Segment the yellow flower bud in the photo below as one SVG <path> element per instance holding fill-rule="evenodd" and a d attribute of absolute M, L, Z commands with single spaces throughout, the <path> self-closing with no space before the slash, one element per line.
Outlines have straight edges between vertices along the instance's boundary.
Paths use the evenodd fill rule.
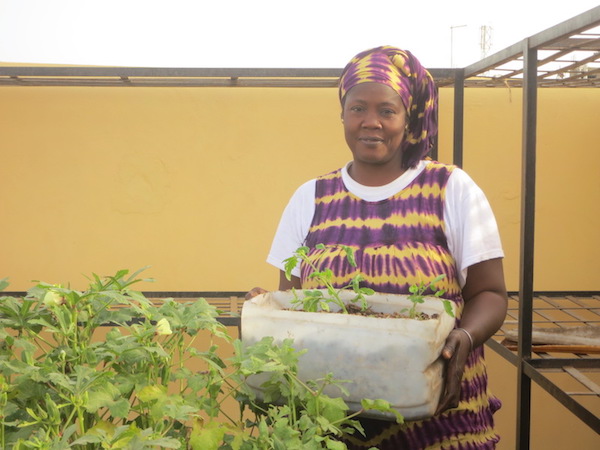
<path fill-rule="evenodd" d="M 64 298 L 58 293 L 54 291 L 47 291 L 44 297 L 43 302 L 45 305 L 50 307 L 53 306 L 59 306 L 63 304 L 64 302 Z"/>
<path fill-rule="evenodd" d="M 172 334 L 172 331 L 169 323 L 167 319 L 166 318 L 162 318 L 156 323 L 157 334 L 162 335 L 168 335 Z"/>

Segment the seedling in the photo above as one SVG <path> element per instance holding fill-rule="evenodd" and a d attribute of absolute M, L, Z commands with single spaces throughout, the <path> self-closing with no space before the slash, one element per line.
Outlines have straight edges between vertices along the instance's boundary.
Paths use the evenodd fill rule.
<path fill-rule="evenodd" d="M 364 277 L 360 274 L 355 275 L 348 285 L 338 288 L 333 287 L 333 271 L 328 268 L 321 270 L 317 269 L 316 261 L 308 257 L 310 247 L 302 246 L 297 249 L 292 256 L 284 260 L 286 278 L 291 281 L 292 271 L 299 263 L 303 262 L 313 269 L 308 278 L 316 279 L 320 285 L 325 286 L 326 294 L 321 290 L 303 290 L 304 298 L 299 297 L 296 289 L 292 289 L 294 297 L 291 303 L 307 312 L 330 311 L 330 304 L 336 304 L 344 314 L 349 314 L 347 306 L 340 296 L 341 291 L 352 290 L 357 294 L 349 302 L 359 304 L 361 313 L 369 309 L 366 297 L 375 293 L 373 289 L 359 286 Z M 438 297 L 442 302 L 446 313 L 452 317 L 454 317 L 451 301 L 440 297 L 446 292 L 437 288 L 436 284 L 446 277 L 443 273 L 435 278 L 428 284 L 422 283 L 409 287 L 410 294 L 408 298 L 413 304 L 411 308 L 403 310 L 412 319 L 421 319 L 425 316 L 417 311 L 417 306 L 424 302 L 425 292 L 431 289 L 434 297 Z M 357 267 L 353 249 L 344 245 L 332 245 L 318 244 L 314 247 L 321 250 L 338 247 L 342 249 L 349 264 L 353 267 Z"/>
<path fill-rule="evenodd" d="M 333 279 L 334 275 L 331 269 L 318 270 L 315 261 L 311 260 L 308 255 L 310 248 L 306 246 L 302 246 L 297 249 L 292 256 L 284 261 L 285 265 L 285 273 L 288 280 L 291 280 L 291 274 L 293 269 L 302 261 L 312 269 L 312 271 L 309 277 L 317 280 L 319 284 L 325 286 L 328 296 L 325 296 L 321 290 L 303 290 L 304 298 L 299 298 L 295 289 L 293 289 L 294 298 L 291 303 L 302 307 L 303 310 L 309 312 L 316 312 L 320 310 L 326 311 L 330 311 L 330 303 L 337 305 L 343 313 L 348 314 L 347 306 L 340 297 L 340 293 L 344 290 L 353 290 L 356 295 L 349 302 L 360 304 L 361 311 L 368 310 L 368 305 L 365 296 L 373 295 L 374 291 L 370 288 L 360 287 L 360 282 L 364 280 L 363 275 L 358 274 L 352 278 L 349 284 L 341 288 L 335 288 L 333 285 Z M 345 245 L 327 246 L 330 247 L 340 247 L 344 253 L 349 264 L 353 267 L 357 267 L 353 249 Z M 323 244 L 317 244 L 314 248 L 323 250 L 327 247 Z"/>
<path fill-rule="evenodd" d="M 409 286 L 409 290 L 410 294 L 408 298 L 413 304 L 411 308 L 407 310 L 408 312 L 409 318 L 415 319 L 420 317 L 420 313 L 417 312 L 417 305 L 424 303 L 424 294 L 428 289 L 432 291 L 434 297 L 440 298 L 443 304 L 446 313 L 452 317 L 455 317 L 452 307 L 452 301 L 445 299 L 441 299 L 441 297 L 445 292 L 445 290 L 438 289 L 435 285 L 440 281 L 445 278 L 445 274 L 441 274 L 432 280 L 429 284 L 421 283 L 418 285 Z"/>

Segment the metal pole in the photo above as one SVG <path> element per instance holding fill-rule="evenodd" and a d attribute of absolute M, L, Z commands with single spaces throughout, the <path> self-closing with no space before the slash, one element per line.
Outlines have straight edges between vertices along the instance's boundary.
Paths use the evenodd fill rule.
<path fill-rule="evenodd" d="M 463 153 L 464 131 L 464 69 L 455 69 L 454 88 L 454 125 L 453 148 L 453 164 L 462 168 L 463 164 Z"/>
<path fill-rule="evenodd" d="M 530 446 L 531 398 L 531 379 L 525 371 L 525 365 L 531 360 L 533 288 L 535 217 L 536 146 L 537 110 L 537 48 L 530 48 L 530 40 L 526 38 L 523 42 L 524 72 L 523 99 L 522 173 L 521 204 L 521 237 L 520 262 L 519 317 L 519 338 L 518 353 L 520 362 L 518 369 L 517 450 L 528 450 Z"/>

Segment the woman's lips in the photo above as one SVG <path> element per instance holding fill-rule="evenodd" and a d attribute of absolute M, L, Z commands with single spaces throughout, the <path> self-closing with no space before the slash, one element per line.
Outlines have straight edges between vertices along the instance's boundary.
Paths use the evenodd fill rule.
<path fill-rule="evenodd" d="M 380 143 L 383 142 L 383 139 L 378 137 L 372 137 L 368 136 L 370 137 L 361 137 L 360 136 L 359 141 L 364 143 L 368 145 L 375 145 Z"/>

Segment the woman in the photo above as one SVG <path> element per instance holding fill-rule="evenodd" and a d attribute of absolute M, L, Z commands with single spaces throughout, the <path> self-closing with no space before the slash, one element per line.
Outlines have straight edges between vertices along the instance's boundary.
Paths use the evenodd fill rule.
<path fill-rule="evenodd" d="M 350 61 L 341 75 L 339 89 L 345 138 L 352 153 L 352 161 L 342 168 L 306 183 L 297 190 L 283 214 L 267 261 L 281 269 L 279 290 L 317 287 L 303 266 L 287 281 L 283 261 L 302 245 L 311 247 L 310 253 L 321 266 L 334 269 L 336 285 L 344 286 L 359 270 L 366 280 L 360 284 L 380 292 L 407 294 L 411 285 L 429 282 L 442 273 L 447 277 L 437 286 L 446 291 L 445 297 L 456 303 L 457 326 L 448 337 L 441 355 L 447 360 L 445 388 L 435 415 L 429 419 L 398 424 L 375 420 L 361 420 L 368 437 L 347 436 L 348 448 L 410 449 L 429 448 L 494 448 L 499 438 L 494 430 L 492 415 L 501 405 L 488 391 L 482 344 L 500 328 L 506 314 L 507 300 L 502 264 L 503 253 L 494 216 L 483 193 L 461 169 L 425 159 L 437 132 L 437 95 L 432 77 L 410 52 L 385 46 L 362 52 Z M 347 245 L 354 248 L 358 268 L 350 267 L 341 252 L 329 246 L 324 249 L 313 249 L 317 243 Z M 265 291 L 256 287 L 249 296 Z"/>

